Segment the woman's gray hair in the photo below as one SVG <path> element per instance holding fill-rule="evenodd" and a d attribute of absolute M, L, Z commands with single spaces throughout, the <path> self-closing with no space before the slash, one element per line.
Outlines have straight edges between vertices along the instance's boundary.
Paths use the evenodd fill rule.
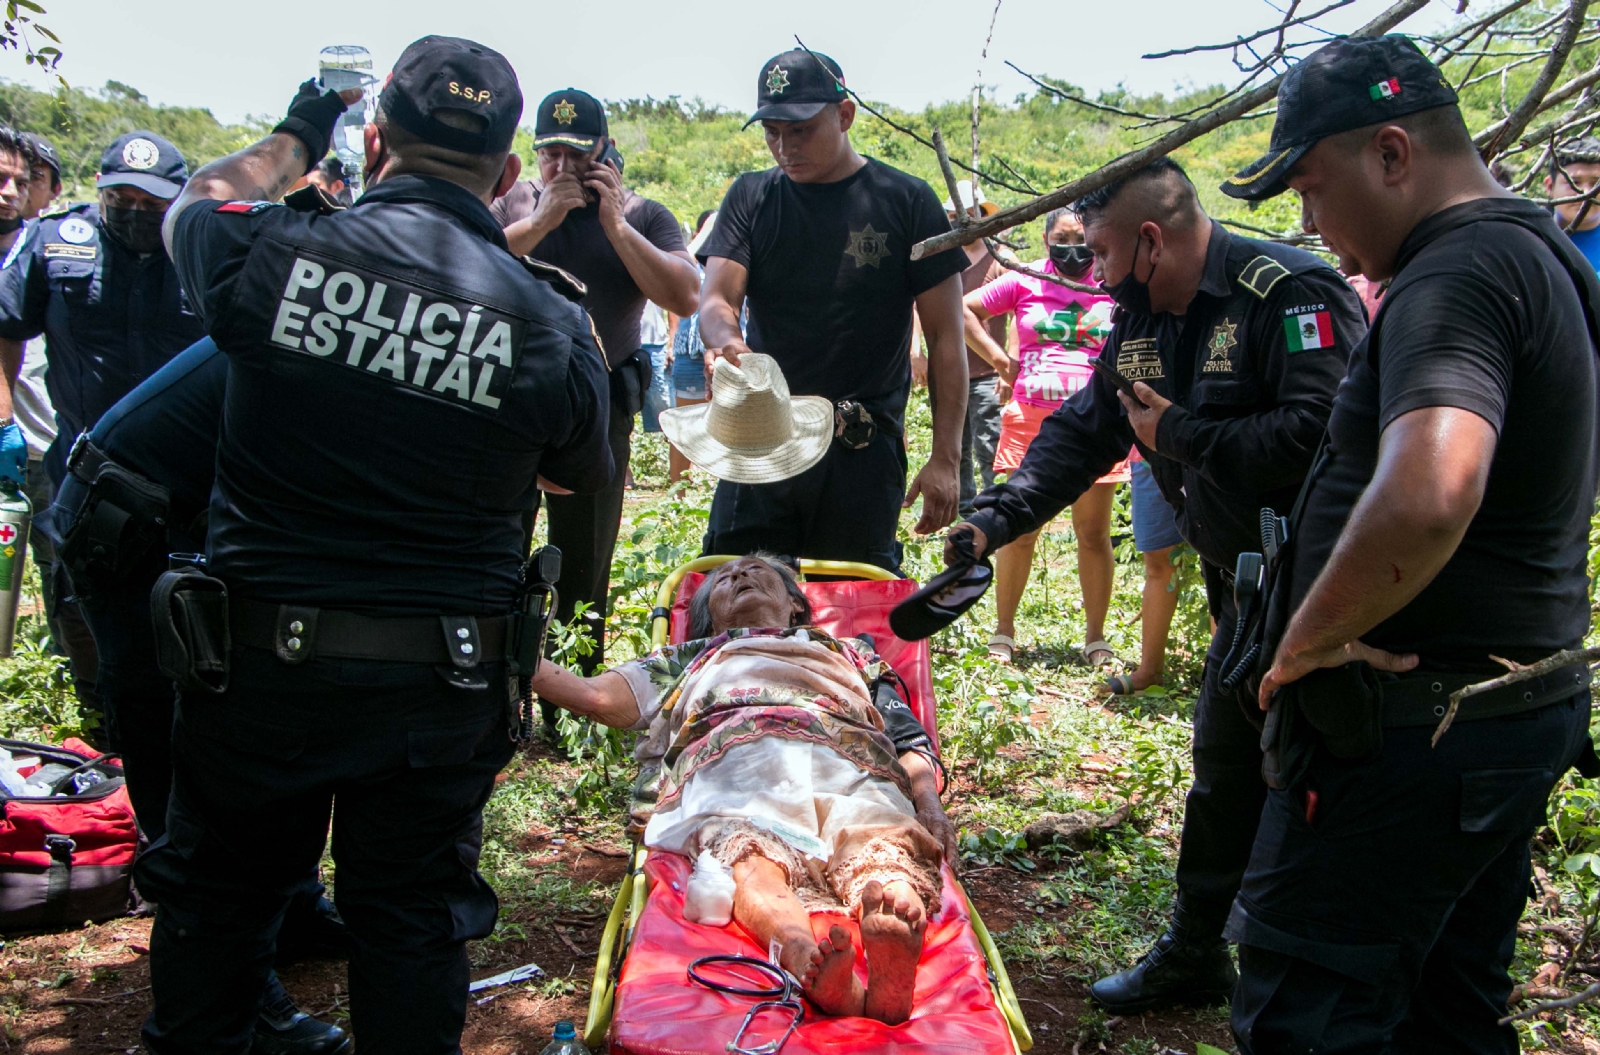
<path fill-rule="evenodd" d="M 759 560 L 778 572 L 788 595 L 799 607 L 789 625 L 802 627 L 811 623 L 813 614 L 809 600 L 799 586 L 794 570 L 780 558 L 773 554 L 758 550 L 746 557 Z M 698 640 L 711 637 L 714 633 L 709 604 L 712 588 L 719 573 L 729 565 L 724 564 L 707 575 L 691 599 L 689 606 L 689 619 L 688 640 Z"/>

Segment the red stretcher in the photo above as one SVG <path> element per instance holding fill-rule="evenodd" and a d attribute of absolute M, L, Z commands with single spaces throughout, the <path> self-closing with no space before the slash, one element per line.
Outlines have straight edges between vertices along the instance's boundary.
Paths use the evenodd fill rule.
<path fill-rule="evenodd" d="M 608 1042 L 612 1055 L 724 1055 L 756 1000 L 709 990 L 689 980 L 688 966 L 701 956 L 738 954 L 764 960 L 766 954 L 737 923 L 721 928 L 698 925 L 682 918 L 690 861 L 679 855 L 635 847 L 619 894 L 606 923 L 596 967 L 584 1042 L 594 1051 Z M 948 864 L 944 865 L 941 913 L 929 923 L 916 977 L 913 1016 L 894 1027 L 866 1018 L 827 1018 L 811 1010 L 778 1055 L 835 1055 L 839 1050 L 925 1055 L 1009 1055 L 1031 1049 L 1032 1039 L 997 949 Z M 890 609 L 918 588 L 916 583 L 865 564 L 802 560 L 803 575 L 852 576 L 856 581 L 802 582 L 819 626 L 838 637 L 871 634 L 879 653 L 906 683 L 912 707 L 937 747 L 936 710 L 927 642 L 906 642 L 894 636 L 887 623 Z M 653 616 L 653 642 L 685 640 L 688 602 L 707 571 L 735 557 L 702 557 L 674 571 L 662 584 Z M 779 1013 L 758 1020 L 743 1040 L 747 1046 L 780 1037 L 787 1023 Z M 857 972 L 865 982 L 864 965 L 858 962 Z M 859 950 L 859 932 L 850 924 Z"/>

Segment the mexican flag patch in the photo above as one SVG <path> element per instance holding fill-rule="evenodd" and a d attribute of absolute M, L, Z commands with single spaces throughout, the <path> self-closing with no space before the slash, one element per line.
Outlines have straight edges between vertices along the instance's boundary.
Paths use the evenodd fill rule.
<path fill-rule="evenodd" d="M 1374 101 L 1379 101 L 1391 98 L 1401 93 L 1401 86 L 1397 78 L 1391 78 L 1369 87 L 1370 98 Z"/>
<path fill-rule="evenodd" d="M 1308 310 L 1303 312 L 1291 312 L 1284 321 L 1288 349 L 1290 353 L 1333 347 L 1335 341 L 1330 314 L 1326 311 Z"/>

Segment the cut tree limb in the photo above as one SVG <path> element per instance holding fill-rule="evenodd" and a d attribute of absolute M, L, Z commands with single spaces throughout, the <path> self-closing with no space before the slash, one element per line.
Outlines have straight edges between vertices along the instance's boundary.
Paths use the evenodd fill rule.
<path fill-rule="evenodd" d="M 1032 220 L 1057 207 L 1067 205 L 1089 193 L 1132 173 L 1181 146 L 1249 112 L 1274 97 L 1282 80 L 1280 76 L 1176 128 L 1141 149 L 1122 156 L 1086 175 L 1045 194 L 955 230 L 926 239 L 912 247 L 911 258 L 917 260 L 960 246 L 978 237 L 992 235 Z M 1352 36 L 1380 36 L 1428 5 L 1428 0 L 1401 0 L 1356 32 Z"/>
<path fill-rule="evenodd" d="M 1505 145 L 1517 140 L 1534 116 L 1540 112 L 1540 107 L 1557 77 L 1564 68 L 1582 29 L 1585 16 L 1593 0 L 1571 0 L 1562 28 L 1548 59 L 1522 100 L 1506 119 L 1479 134 L 1475 141 L 1485 162 L 1491 160 Z"/>
<path fill-rule="evenodd" d="M 1592 663 L 1600 659 L 1600 648 L 1560 651 L 1535 663 L 1523 666 L 1517 666 L 1508 673 L 1493 679 L 1466 686 L 1451 693 L 1448 708 L 1432 736 L 1432 745 L 1436 746 L 1440 739 L 1450 727 L 1457 714 L 1461 701 L 1467 698 L 1537 677 L 1577 662 Z M 1499 661 L 1508 664 L 1506 660 Z"/>

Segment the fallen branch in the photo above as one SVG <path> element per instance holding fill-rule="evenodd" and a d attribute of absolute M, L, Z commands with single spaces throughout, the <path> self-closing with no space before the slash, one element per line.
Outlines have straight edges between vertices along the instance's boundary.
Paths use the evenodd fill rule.
<path fill-rule="evenodd" d="M 560 941 L 576 956 L 581 958 L 585 955 L 581 949 L 556 926 L 552 925 L 551 930 Z"/>
<path fill-rule="evenodd" d="M 1490 680 L 1462 687 L 1451 694 L 1448 708 L 1432 736 L 1432 745 L 1436 746 L 1455 718 L 1462 700 L 1470 697 L 1541 676 L 1547 673 L 1578 662 L 1592 663 L 1600 658 L 1600 648 L 1564 650 L 1535 663 L 1527 665 L 1515 664 L 1497 657 L 1491 657 L 1511 668 L 1509 673 Z"/>
<path fill-rule="evenodd" d="M 928 238 L 912 247 L 911 258 L 917 260 L 1030 221 L 1057 207 L 1068 205 L 1089 193 L 1137 171 L 1151 162 L 1249 112 L 1275 96 L 1282 79 L 1278 77 L 1163 135 L 1142 149 L 1124 155 L 1086 175 L 1032 200 L 1006 209 L 954 231 Z M 1377 18 L 1355 32 L 1352 36 L 1371 36 L 1383 34 L 1426 6 L 1429 0 L 1401 0 Z"/>
<path fill-rule="evenodd" d="M 68 996 L 54 998 L 46 1001 L 40 1006 L 47 1007 L 70 1005 L 97 1006 L 108 1006 L 115 1002 L 151 990 L 149 985 L 107 997 L 101 998 Z"/>
<path fill-rule="evenodd" d="M 1541 105 L 1558 75 L 1565 66 L 1582 29 L 1585 15 L 1594 0 L 1572 0 L 1560 33 L 1546 63 L 1522 100 L 1506 119 L 1483 131 L 1474 139 L 1486 163 L 1499 153 L 1504 145 L 1517 139 L 1540 109 Z"/>
<path fill-rule="evenodd" d="M 1595 983 L 1580 993 L 1563 999 L 1548 1001 L 1518 1013 L 1502 1017 L 1497 1024 L 1504 1025 L 1551 1011 L 1571 1008 L 1600 996 L 1600 983 Z"/>

